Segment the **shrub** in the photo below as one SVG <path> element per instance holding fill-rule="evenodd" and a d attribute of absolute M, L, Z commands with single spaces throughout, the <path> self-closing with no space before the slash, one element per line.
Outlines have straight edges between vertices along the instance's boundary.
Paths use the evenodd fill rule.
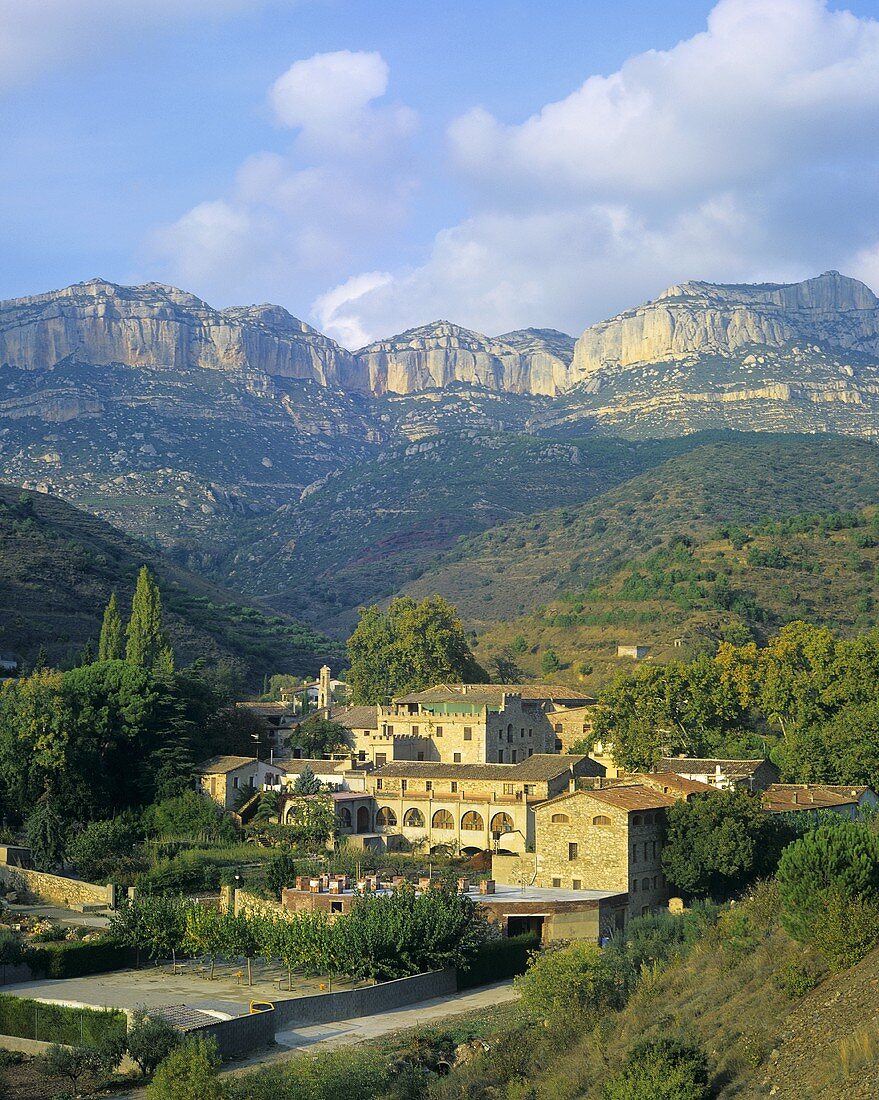
<path fill-rule="evenodd" d="M 839 890 L 831 890 L 825 895 L 823 913 L 812 931 L 811 941 L 833 970 L 842 970 L 854 965 L 868 953 L 879 941 L 879 902 L 871 898 L 849 897 Z"/>
<path fill-rule="evenodd" d="M 51 978 L 70 978 L 122 969 L 135 964 L 135 952 L 110 936 L 99 940 L 51 943 L 29 948 L 25 951 L 24 959 L 33 970 Z"/>
<path fill-rule="evenodd" d="M 107 1060 L 99 1050 L 80 1046 L 63 1046 L 54 1044 L 36 1061 L 40 1072 L 49 1077 L 65 1077 L 71 1081 L 74 1091 L 77 1096 L 79 1079 L 87 1074 L 97 1077 L 112 1072 L 113 1067 L 108 1065 Z"/>
<path fill-rule="evenodd" d="M 0 965 L 13 965 L 22 961 L 23 957 L 24 949 L 20 939 L 16 934 L 11 931 L 4 929 L 0 931 Z"/>
<path fill-rule="evenodd" d="M 707 1100 L 710 1094 L 708 1061 L 703 1052 L 697 1047 L 669 1038 L 642 1041 L 635 1045 L 628 1056 L 625 1068 L 607 1083 L 603 1092 L 604 1100 Z"/>
<path fill-rule="evenodd" d="M 295 1059 L 283 1066 L 273 1067 L 235 1078 L 229 1085 L 230 1100 L 276 1100 L 280 1097 L 307 1097 L 311 1100 L 337 1100 L 341 1097 L 356 1097 L 360 1100 L 375 1100 L 400 1094 L 391 1091 L 394 1073 L 387 1060 L 378 1053 L 361 1050 L 338 1050 Z M 422 1097 L 426 1094 L 423 1089 L 410 1095 Z"/>
<path fill-rule="evenodd" d="M 821 976 L 817 971 L 804 965 L 796 963 L 791 963 L 775 972 L 774 978 L 775 986 L 792 999 L 797 999 L 804 996 L 819 984 Z"/>
<path fill-rule="evenodd" d="M 223 1100 L 224 1088 L 216 1075 L 220 1062 L 215 1041 L 196 1038 L 186 1040 L 174 1049 L 158 1066 L 153 1081 L 147 1089 L 148 1100 Z"/>
<path fill-rule="evenodd" d="M 197 792 L 190 790 L 181 795 L 164 800 L 151 806 L 144 812 L 143 821 L 145 829 L 150 835 L 183 838 L 199 841 L 208 841 L 220 843 L 235 843 L 236 831 L 231 821 L 213 801 Z"/>
<path fill-rule="evenodd" d="M 128 815 L 111 819 L 91 822 L 67 844 L 67 858 L 75 864 L 81 876 L 90 881 L 105 881 L 111 878 L 118 882 L 127 881 L 142 867 L 143 862 L 138 853 L 138 846 L 141 838 L 140 831 Z"/>
<path fill-rule="evenodd" d="M 457 977 L 457 989 L 462 990 L 499 981 L 504 979 L 524 974 L 527 969 L 529 955 L 539 947 L 539 938 L 534 932 L 521 935 L 488 940 L 481 945 L 466 969 L 459 969 Z"/>
<path fill-rule="evenodd" d="M 133 1015 L 127 1038 L 127 1052 L 145 1076 L 153 1073 L 158 1065 L 166 1059 L 182 1040 L 181 1033 L 161 1016 L 149 1017 L 144 1008 L 138 1008 Z"/>
<path fill-rule="evenodd" d="M 515 979 L 515 984 L 521 995 L 523 1007 L 530 1013 L 547 1021 L 561 1021 L 562 1017 L 582 1013 L 594 1013 L 619 1003 L 620 997 L 613 972 L 597 945 L 583 941 L 576 941 L 563 948 L 551 948 L 539 953 L 532 953 L 526 973 Z"/>

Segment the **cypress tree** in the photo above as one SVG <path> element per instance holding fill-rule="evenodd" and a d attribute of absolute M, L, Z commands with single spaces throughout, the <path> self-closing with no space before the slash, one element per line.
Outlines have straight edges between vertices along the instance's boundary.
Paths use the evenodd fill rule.
<path fill-rule="evenodd" d="M 132 602 L 132 612 L 126 631 L 127 636 L 126 661 L 151 670 L 158 667 L 164 671 L 173 668 L 173 659 L 170 647 L 162 628 L 161 596 L 157 585 L 147 566 L 141 566 Z"/>
<path fill-rule="evenodd" d="M 104 612 L 99 642 L 98 661 L 118 660 L 123 658 L 123 630 L 121 617 L 119 613 L 116 591 L 113 591 Z"/>

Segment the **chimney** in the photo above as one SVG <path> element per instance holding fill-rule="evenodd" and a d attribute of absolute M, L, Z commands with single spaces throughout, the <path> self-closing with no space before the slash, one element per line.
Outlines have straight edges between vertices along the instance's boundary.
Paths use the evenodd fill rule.
<path fill-rule="evenodd" d="M 326 718 L 331 717 L 332 705 L 331 678 L 331 671 L 329 666 L 325 665 L 320 668 L 318 695 L 318 710 L 326 710 Z"/>

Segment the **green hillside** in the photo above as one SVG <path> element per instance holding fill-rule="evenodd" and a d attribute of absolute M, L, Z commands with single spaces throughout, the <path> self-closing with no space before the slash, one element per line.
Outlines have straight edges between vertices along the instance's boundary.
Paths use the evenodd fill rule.
<path fill-rule="evenodd" d="M 110 525 L 50 496 L 0 485 L 0 650 L 31 664 L 43 645 L 51 663 L 63 665 L 74 663 L 89 640 L 96 647 L 103 609 L 112 590 L 116 588 L 123 608 L 129 603 L 139 566 L 146 564 L 158 577 L 166 613 L 167 629 L 179 665 L 199 659 L 234 661 L 251 682 L 259 682 L 265 672 L 282 671 L 312 675 L 325 659 L 339 664 L 339 647 L 310 629 L 281 616 L 247 606 L 237 596 L 202 579 L 168 561 L 159 551 L 125 535 Z"/>
<path fill-rule="evenodd" d="M 580 504 L 675 455 L 687 452 L 719 434 L 686 437 L 674 440 L 636 442 L 586 437 L 560 441 L 517 433 L 461 430 L 400 444 L 371 461 L 357 463 L 323 481 L 298 502 L 238 529 L 239 553 L 223 567 L 234 588 L 259 594 L 266 602 L 334 634 L 347 634 L 358 606 L 389 595 L 420 574 L 464 534 L 473 533 L 558 505 Z"/>
<path fill-rule="evenodd" d="M 559 655 L 562 677 L 596 688 L 627 661 L 615 658 L 617 643 L 649 645 L 652 660 L 688 655 L 709 639 L 763 637 L 791 619 L 803 618 L 849 632 L 873 626 L 879 593 L 875 526 L 871 506 L 879 500 L 879 449 L 870 443 L 829 437 L 762 436 L 710 443 L 676 457 L 579 507 L 554 509 L 463 540 L 433 569 L 407 587 L 414 596 L 436 590 L 457 605 L 468 626 L 478 634 L 480 659 L 509 646 L 526 674 L 546 675 L 542 665 L 547 648 Z"/>

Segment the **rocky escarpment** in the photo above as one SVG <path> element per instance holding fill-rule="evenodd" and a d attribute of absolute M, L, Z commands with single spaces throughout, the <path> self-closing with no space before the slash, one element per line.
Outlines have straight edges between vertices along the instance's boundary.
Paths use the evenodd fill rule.
<path fill-rule="evenodd" d="M 692 281 L 671 287 L 655 300 L 586 329 L 575 346 L 571 375 L 572 384 L 590 380 L 592 376 L 644 364 L 683 360 L 690 356 L 727 356 L 749 347 L 779 348 L 796 340 L 829 345 L 874 356 L 879 355 L 879 299 L 862 283 L 832 271 L 803 282 L 792 284 L 723 285 Z"/>
<path fill-rule="evenodd" d="M 67 359 L 98 366 L 120 363 L 130 367 L 179 370 L 206 369 L 231 372 L 257 371 L 271 377 L 310 380 L 356 390 L 358 382 L 356 366 L 349 352 L 277 305 L 215 310 L 195 296 L 157 283 L 127 288 L 97 279 L 50 293 L 0 302 L 0 365 L 31 371 L 49 370 Z"/>
<path fill-rule="evenodd" d="M 496 391 L 554 395 L 567 389 L 573 344 L 573 339 L 553 330 L 521 330 L 494 339 L 446 321 L 438 321 L 361 348 L 356 354 L 361 384 L 376 394 L 389 393 L 408 394 L 430 389 L 441 389 L 457 383 L 466 383 Z"/>

